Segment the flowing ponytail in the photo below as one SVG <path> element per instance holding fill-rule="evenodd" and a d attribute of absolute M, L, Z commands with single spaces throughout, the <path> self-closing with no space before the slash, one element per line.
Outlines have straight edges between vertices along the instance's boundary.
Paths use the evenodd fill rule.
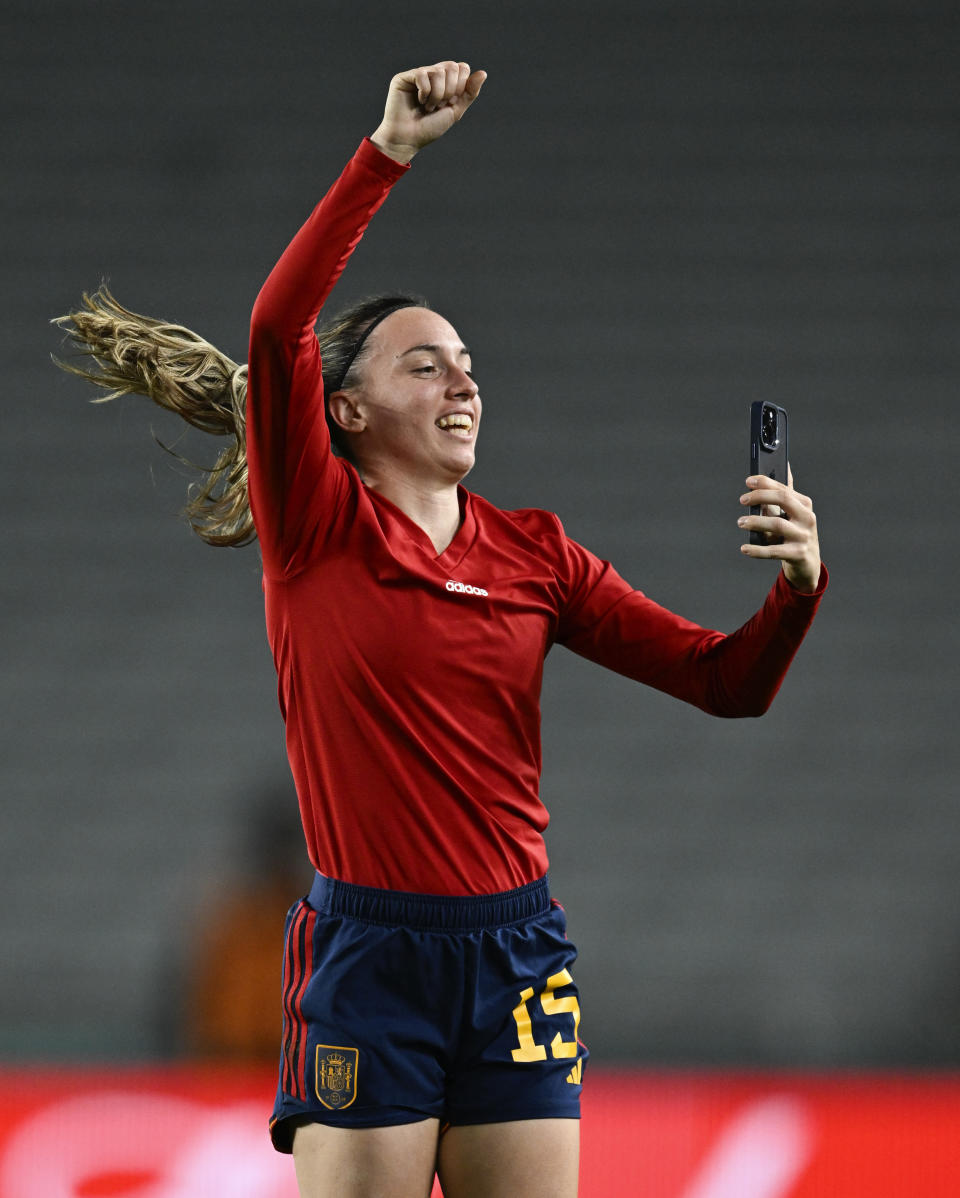
<path fill-rule="evenodd" d="M 184 512 L 196 534 L 215 546 L 244 545 L 257 538 L 248 502 L 245 422 L 247 370 L 187 328 L 133 313 L 119 304 L 104 285 L 93 294 L 83 294 L 82 307 L 52 322 L 66 329 L 83 356 L 93 360 L 93 368 L 53 358 L 58 366 L 108 390 L 93 402 L 106 402 L 128 394 L 142 394 L 205 433 L 232 438 L 211 468 L 201 469 L 202 479 L 191 486 Z"/>
<path fill-rule="evenodd" d="M 77 349 L 94 364 L 88 367 L 54 358 L 56 365 L 108 391 L 93 402 L 106 402 L 130 394 L 142 394 L 204 433 L 231 438 L 211 468 L 198 468 L 203 477 L 191 486 L 184 512 L 197 536 L 213 546 L 241 546 L 257 539 L 247 492 L 246 423 L 247 366 L 238 364 L 186 327 L 135 314 L 121 306 L 103 284 L 95 293 L 82 295 L 82 307 L 52 322 L 67 331 Z M 371 297 L 338 314 L 319 334 L 326 393 L 355 384 L 366 351 L 365 335 L 393 309 L 403 306 L 428 306 L 421 297 L 404 293 Z M 349 447 L 327 414 L 334 442 L 342 455 L 350 457 Z"/>

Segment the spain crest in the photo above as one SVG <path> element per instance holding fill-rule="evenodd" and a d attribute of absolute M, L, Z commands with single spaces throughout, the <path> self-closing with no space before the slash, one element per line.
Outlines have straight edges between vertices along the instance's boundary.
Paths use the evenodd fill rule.
<path fill-rule="evenodd" d="M 318 1045 L 316 1049 L 316 1062 L 315 1085 L 317 1096 L 320 1102 L 329 1109 L 338 1110 L 345 1109 L 356 1099 L 358 1060 L 358 1049 L 349 1047 Z"/>

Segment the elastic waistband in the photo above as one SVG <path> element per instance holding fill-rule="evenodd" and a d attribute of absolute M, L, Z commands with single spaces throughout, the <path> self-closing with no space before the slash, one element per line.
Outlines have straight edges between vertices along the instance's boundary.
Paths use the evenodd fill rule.
<path fill-rule="evenodd" d="M 401 925 L 416 929 L 467 932 L 505 926 L 547 913 L 551 906 L 547 876 L 516 889 L 490 895 L 468 896 L 439 896 L 386 890 L 361 886 L 329 878 L 317 872 L 308 897 L 309 906 L 324 914 L 341 915 L 380 925 Z"/>

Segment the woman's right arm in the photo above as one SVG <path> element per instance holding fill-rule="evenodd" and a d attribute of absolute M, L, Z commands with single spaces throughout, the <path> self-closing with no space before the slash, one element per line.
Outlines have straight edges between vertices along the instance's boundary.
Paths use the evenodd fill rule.
<path fill-rule="evenodd" d="M 459 63 L 443 63 L 398 74 L 391 82 L 382 123 L 371 138 L 367 138 L 282 255 L 256 300 L 251 321 L 247 407 L 247 446 L 250 500 L 266 568 L 277 574 L 296 569 L 301 556 L 309 552 L 310 532 L 337 501 L 336 489 L 345 482 L 332 460 L 324 412 L 320 354 L 314 328 L 321 308 L 373 216 L 418 150 L 448 131 L 479 93 L 485 75 Z"/>
<path fill-rule="evenodd" d="M 314 328 L 321 308 L 371 219 L 407 167 L 390 160 L 366 139 L 339 177 L 292 240 L 267 279 L 255 303 L 251 319 L 246 419 L 249 497 L 266 569 L 275 574 L 295 569 L 311 527 L 328 504 L 335 503 L 339 472 L 332 459 L 324 409 L 320 353 Z"/>

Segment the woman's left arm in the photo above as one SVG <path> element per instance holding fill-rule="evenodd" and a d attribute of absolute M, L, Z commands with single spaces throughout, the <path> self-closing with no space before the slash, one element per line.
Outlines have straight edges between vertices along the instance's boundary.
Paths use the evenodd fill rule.
<path fill-rule="evenodd" d="M 764 476 L 753 476 L 740 503 L 761 506 L 761 515 L 744 515 L 738 522 L 742 529 L 760 531 L 771 538 L 767 544 L 741 546 L 745 556 L 779 559 L 783 568 L 759 611 L 732 634 L 702 627 L 671 612 L 633 588 L 609 565 L 576 544 L 566 539 L 565 600 L 555 639 L 580 655 L 721 717 L 758 716 L 769 708 L 814 617 L 827 584 L 827 572 L 820 559 L 816 520 L 811 500 L 788 486 Z"/>

